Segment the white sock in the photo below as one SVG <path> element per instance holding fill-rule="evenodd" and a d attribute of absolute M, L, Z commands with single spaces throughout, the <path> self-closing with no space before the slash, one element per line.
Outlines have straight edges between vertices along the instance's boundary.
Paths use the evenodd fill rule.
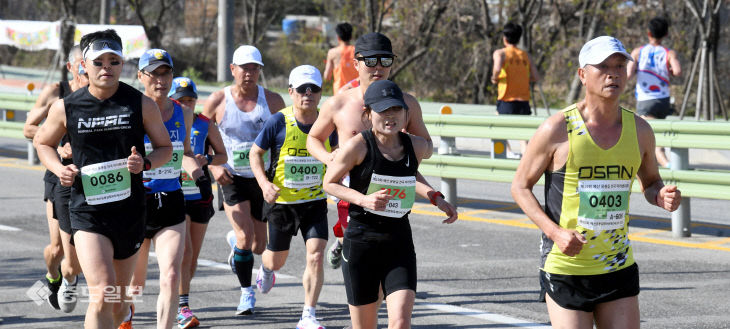
<path fill-rule="evenodd" d="M 303 308 L 302 318 L 309 316 L 316 318 L 316 312 L 315 307 L 306 306 L 306 304 Z"/>
<path fill-rule="evenodd" d="M 248 286 L 250 287 L 241 287 L 241 292 L 244 293 L 251 293 L 255 292 L 253 290 L 253 286 Z"/>
<path fill-rule="evenodd" d="M 129 311 L 127 315 L 124 319 L 123 322 L 126 322 L 131 320 L 132 316 L 131 306 L 130 305 Z"/>

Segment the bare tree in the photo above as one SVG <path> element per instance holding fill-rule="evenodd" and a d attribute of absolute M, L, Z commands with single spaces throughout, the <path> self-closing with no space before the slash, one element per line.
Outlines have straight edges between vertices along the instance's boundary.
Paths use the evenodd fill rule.
<path fill-rule="evenodd" d="M 599 15 L 602 11 L 605 0 L 596 0 L 593 9 L 590 13 L 591 14 L 591 22 L 585 36 L 584 42 L 590 41 L 592 39 L 597 28 L 597 26 L 602 17 Z M 580 78 L 575 74 L 571 83 L 570 88 L 565 100 L 566 103 L 571 103 L 575 102 L 578 97 L 581 87 Z M 582 15 L 588 15 L 589 12 L 584 11 Z M 582 32 L 583 28 L 581 24 L 581 36 L 583 35 Z"/>
<path fill-rule="evenodd" d="M 424 10 L 420 15 L 420 19 L 416 30 L 407 39 L 403 59 L 399 61 L 397 66 L 393 68 L 390 75 L 390 79 L 395 79 L 403 69 L 409 66 L 416 60 L 420 58 L 428 52 L 435 33 L 436 27 L 445 11 L 447 10 L 449 4 L 449 0 L 433 0 L 423 4 Z"/>
<path fill-rule="evenodd" d="M 162 40 L 165 30 L 165 14 L 171 9 L 177 7 L 182 9 L 182 3 L 178 0 L 160 0 L 156 1 L 134 0 L 127 0 L 134 11 L 144 29 L 150 44 L 150 48 L 162 48 Z M 156 2 L 157 6 L 153 6 Z"/>

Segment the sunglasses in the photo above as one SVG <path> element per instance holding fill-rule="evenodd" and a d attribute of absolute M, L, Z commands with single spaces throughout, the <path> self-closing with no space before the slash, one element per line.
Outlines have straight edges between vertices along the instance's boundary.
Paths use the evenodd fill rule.
<path fill-rule="evenodd" d="M 314 84 L 304 84 L 295 88 L 296 92 L 300 94 L 305 94 L 309 92 L 313 94 L 318 93 L 321 91 L 321 87 L 318 86 Z"/>
<path fill-rule="evenodd" d="M 359 61 L 363 61 L 366 67 L 375 67 L 379 60 L 382 67 L 390 67 L 393 63 L 394 58 L 391 56 L 374 56 L 372 57 L 358 57 L 357 60 Z"/>

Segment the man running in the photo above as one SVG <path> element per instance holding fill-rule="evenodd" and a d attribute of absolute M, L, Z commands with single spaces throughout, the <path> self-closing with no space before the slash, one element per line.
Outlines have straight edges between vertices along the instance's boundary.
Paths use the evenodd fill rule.
<path fill-rule="evenodd" d="M 632 51 L 631 55 L 633 59 L 627 66 L 628 79 L 637 76 L 635 95 L 637 100 L 636 113 L 645 119 L 664 119 L 673 112 L 670 103 L 670 76 L 679 77 L 681 73 L 681 67 L 676 52 L 661 45 L 663 39 L 668 33 L 668 21 L 661 17 L 655 17 L 649 23 L 647 34 L 649 43 Z M 669 163 L 663 147 L 656 147 L 655 154 L 659 165 L 663 167 L 669 167 Z"/>
<path fill-rule="evenodd" d="M 309 133 L 307 140 L 307 148 L 311 155 L 327 165 L 334 158 L 333 153 L 325 149 L 325 142 L 333 131 L 337 132 L 339 145 L 344 145 L 348 140 L 362 131 L 369 128 L 370 124 L 363 115 L 364 101 L 363 96 L 370 84 L 376 81 L 388 79 L 395 56 L 392 51 L 392 46 L 389 38 L 382 34 L 374 32 L 363 35 L 356 41 L 355 56 L 353 63 L 358 73 L 359 86 L 336 95 L 326 100 L 323 105 L 318 118 Z M 332 268 L 338 268 L 341 263 L 341 254 L 343 233 L 347 226 L 348 216 L 348 203 L 342 200 L 338 201 L 338 223 L 332 228 L 337 239 L 327 251 L 327 261 Z M 405 128 L 409 133 L 426 138 L 430 147 L 424 158 L 429 158 L 432 154 L 432 141 L 423 121 L 421 109 L 416 98 L 406 92 L 403 97 L 409 108 L 408 122 Z M 418 177 L 420 182 L 426 182 L 419 173 Z"/>
<path fill-rule="evenodd" d="M 628 236 L 628 202 L 634 180 L 637 176 L 647 202 L 669 211 L 677 210 L 682 195 L 675 185 L 664 185 L 658 171 L 654 154 L 655 141 L 653 131 L 646 121 L 619 106 L 619 100 L 627 81 L 626 63 L 632 59 L 618 39 L 603 35 L 588 42 L 580 50 L 578 74 L 585 88 L 585 99 L 548 118 L 537 130 L 518 167 L 512 186 L 512 195 L 519 206 L 542 231 L 542 250 L 541 283 L 547 290 L 546 302 L 551 322 L 555 328 L 593 328 L 595 322 L 598 328 L 639 328 L 639 274 Z M 545 175 L 545 209 L 543 210 L 532 192 L 532 188 L 543 174 Z"/>
<path fill-rule="evenodd" d="M 306 265 L 302 280 L 305 294 L 303 312 L 296 329 L 324 329 L 316 319 L 315 309 L 324 280 L 323 253 L 328 237 L 327 212 L 326 196 L 322 188 L 322 179 L 325 169 L 323 163 L 311 156 L 306 148 L 306 137 L 318 115 L 318 106 L 321 95 L 321 73 L 313 65 L 303 65 L 292 69 L 289 78 L 289 92 L 293 105 L 272 116 L 266 123 L 263 130 L 258 136 L 251 151 L 251 166 L 265 199 L 264 212 L 268 225 L 268 242 L 256 280 L 259 291 L 265 294 L 274 286 L 274 271 L 279 270 L 283 267 L 287 259 L 292 238 L 300 229 L 306 250 Z M 264 167 L 264 157 L 267 149 L 271 152 L 272 165 L 268 173 Z M 330 139 L 325 144 L 329 151 L 331 144 L 336 143 Z"/>
<path fill-rule="evenodd" d="M 193 120 L 193 110 L 173 101 L 167 96 L 173 79 L 173 63 L 169 53 L 161 49 L 149 49 L 139 59 L 137 77 L 143 86 L 145 95 L 154 100 L 160 110 L 161 116 L 173 147 L 173 153 L 169 162 L 154 170 L 145 170 L 143 174 L 147 205 L 145 238 L 141 247 L 131 285 L 139 294 L 143 291 L 147 274 L 148 257 L 152 242 L 154 242 L 156 257 L 159 268 L 159 280 L 160 286 L 157 304 L 157 328 L 169 328 L 175 323 L 181 267 L 186 235 L 185 210 L 185 203 L 180 181 L 182 167 L 201 186 L 210 185 L 208 178 L 204 175 L 193 155 L 190 145 L 190 131 Z M 146 135 L 145 148 L 151 150 L 152 146 Z M 209 192 L 204 198 L 212 197 Z"/>
<path fill-rule="evenodd" d="M 70 187 L 61 186 L 57 176 L 47 169 L 44 177 L 45 187 L 44 197 L 50 238 L 50 244 L 44 248 L 44 257 L 47 269 L 44 282 L 50 291 L 47 300 L 51 306 L 66 313 L 73 311 L 77 301 L 77 276 L 81 271 L 74 246 L 70 242 L 72 235 L 68 209 L 68 203 L 70 195 Z M 34 106 L 28 114 L 24 127 L 24 134 L 26 138 L 33 139 L 42 121 L 48 116 L 48 112 L 51 106 L 56 100 L 61 99 L 75 91 L 88 85 L 88 77 L 81 64 L 83 58 L 79 46 L 73 46 L 68 55 L 66 66 L 67 70 L 72 73 L 72 79 L 68 81 L 62 81 L 47 86 L 43 89 Z M 67 138 L 63 138 L 57 150 L 64 165 L 72 164 L 71 148 Z M 60 264 L 60 273 L 57 272 Z"/>
<path fill-rule="evenodd" d="M 197 267 L 197 261 L 207 229 L 207 224 L 215 212 L 212 203 L 213 195 L 207 165 L 220 165 L 226 162 L 227 158 L 224 146 L 217 127 L 207 118 L 201 114 L 195 114 L 190 133 L 190 144 L 196 160 L 203 170 L 203 175 L 195 181 L 186 171 L 182 171 L 181 184 L 185 199 L 186 229 L 185 247 L 180 274 L 179 298 L 177 319 L 179 328 L 183 329 L 196 327 L 200 324 L 199 320 L 193 313 L 189 305 L 190 284 Z M 190 109 L 194 109 L 197 101 L 198 95 L 195 83 L 187 77 L 178 77 L 172 80 L 172 86 L 168 94 L 171 99 L 179 101 L 183 105 Z M 210 154 L 209 149 L 213 150 L 215 154 Z"/>
<path fill-rule="evenodd" d="M 352 36 L 352 27 L 349 23 L 345 22 L 337 25 L 335 29 L 337 36 L 338 46 L 328 50 L 324 74 L 324 80 L 328 82 L 334 75 L 333 90 L 333 94 L 336 96 L 347 83 L 357 78 L 358 73 L 354 66 L 354 55 L 355 47 L 350 44 Z"/>
<path fill-rule="evenodd" d="M 145 226 L 145 195 L 141 172 L 162 165 L 171 158 L 172 147 L 156 104 L 134 88 L 119 81 L 123 64 L 121 40 L 113 29 L 88 34 L 82 37 L 80 44 L 84 56 L 83 66 L 89 77 L 89 85 L 53 103 L 46 120 L 33 139 L 41 162 L 58 177 L 61 185 L 72 186 L 69 207 L 71 227 L 79 261 L 89 288 L 89 304 L 85 319 L 85 328 L 116 328 L 128 313 L 130 295 L 128 287 L 137 258 L 137 251 L 143 242 Z M 63 165 L 55 147 L 66 133 L 73 150 L 73 164 Z M 149 136 L 152 146 L 151 153 L 144 152 L 144 134 Z"/>
<path fill-rule="evenodd" d="M 263 196 L 249 164 L 249 153 L 255 139 L 270 116 L 286 106 L 280 95 L 257 85 L 260 71 L 264 65 L 259 50 L 251 45 L 242 45 L 234 53 L 230 69 L 234 78 L 234 84 L 212 94 L 205 103 L 203 114 L 218 125 L 227 152 L 227 163 L 221 166 L 210 166 L 212 175 L 221 187 L 225 200 L 224 209 L 233 229 L 227 236 L 227 240 L 232 249 L 229 262 L 240 283 L 242 295 L 236 313 L 238 315 L 253 315 L 255 303 L 255 294 L 251 286 L 251 279 L 254 259 L 252 253 L 261 254 L 265 249 L 267 228 L 262 216 Z M 269 167 L 267 158 L 264 167 Z"/>
<path fill-rule="evenodd" d="M 504 48 L 494 51 L 493 56 L 493 65 L 491 82 L 498 85 L 498 91 L 497 110 L 498 114 L 530 115 L 531 111 L 529 102 L 530 98 L 530 90 L 529 83 L 539 81 L 539 75 L 534 64 L 530 59 L 527 53 L 517 47 L 522 34 L 522 26 L 510 22 L 505 25 L 503 29 L 503 40 Z M 521 152 L 526 149 L 527 141 L 520 140 Z"/>

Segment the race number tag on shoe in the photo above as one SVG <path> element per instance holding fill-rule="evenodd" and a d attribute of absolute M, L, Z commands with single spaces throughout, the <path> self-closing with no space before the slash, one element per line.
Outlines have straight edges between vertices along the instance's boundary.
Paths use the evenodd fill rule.
<path fill-rule="evenodd" d="M 86 202 L 90 205 L 97 205 L 122 200 L 128 198 L 131 194 L 131 185 L 130 174 L 127 168 L 127 159 L 121 159 L 89 165 L 81 167 L 81 176 Z"/>
<path fill-rule="evenodd" d="M 171 179 L 178 178 L 180 175 L 184 148 L 183 143 L 184 142 L 176 141 L 172 142 L 173 150 L 171 158 L 169 161 L 160 167 L 143 172 L 143 178 L 148 179 Z M 145 143 L 145 151 L 149 154 L 153 149 L 151 143 Z"/>
<path fill-rule="evenodd" d="M 285 156 L 284 161 L 284 186 L 288 188 L 294 188 L 299 189 L 317 186 L 322 184 L 322 179 L 324 172 L 324 164 L 313 157 L 307 157 Z"/>
<path fill-rule="evenodd" d="M 381 190 L 386 190 L 388 194 L 393 196 L 393 199 L 389 200 L 385 210 L 379 211 L 367 209 L 367 211 L 378 215 L 395 218 L 400 218 L 407 214 L 412 208 L 415 198 L 415 194 L 416 176 L 404 176 L 406 177 L 381 175 L 373 173 L 371 179 L 367 192 L 368 195 Z"/>
<path fill-rule="evenodd" d="M 252 173 L 250 165 L 250 151 L 253 145 L 253 142 L 246 142 L 233 146 L 231 149 L 234 157 L 233 162 L 233 168 L 236 172 L 241 173 Z M 270 161 L 269 150 L 266 151 L 263 157 L 264 161 L 264 169 L 268 168 Z"/>
<path fill-rule="evenodd" d="M 182 190 L 184 195 L 188 196 L 191 195 L 200 194 L 200 190 L 198 186 L 196 184 L 191 175 L 189 175 L 185 170 L 181 170 L 181 184 Z"/>
<path fill-rule="evenodd" d="M 617 229 L 623 229 L 625 225 L 625 217 L 627 212 L 630 192 L 631 180 L 580 180 L 578 186 L 578 191 L 580 198 L 580 202 L 578 214 L 578 225 L 587 229 L 597 231 Z"/>

